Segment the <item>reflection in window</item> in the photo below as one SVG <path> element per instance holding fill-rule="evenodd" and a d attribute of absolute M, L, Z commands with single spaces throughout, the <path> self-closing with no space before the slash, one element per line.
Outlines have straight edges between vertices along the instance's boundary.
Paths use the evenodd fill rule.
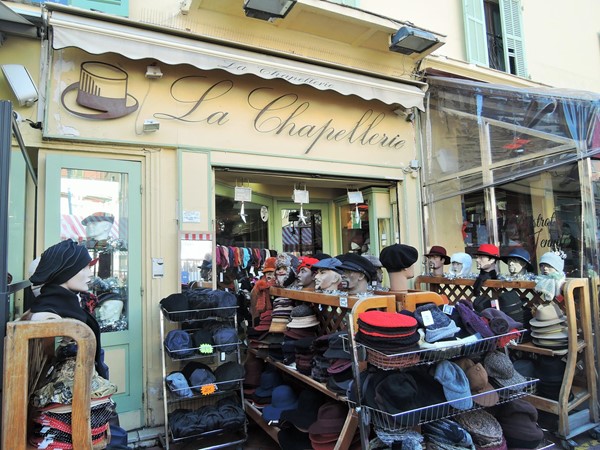
<path fill-rule="evenodd" d="M 300 214 L 300 209 L 282 209 L 282 236 L 283 252 L 291 253 L 297 256 L 312 255 L 323 251 L 322 226 L 322 218 L 320 210 L 313 210 L 303 209 L 304 221 Z"/>
<path fill-rule="evenodd" d="M 63 168 L 61 172 L 61 195 L 60 206 L 61 228 L 61 239 L 71 239 L 87 247 L 91 257 L 98 260 L 93 267 L 94 272 L 88 295 L 82 294 L 82 305 L 94 313 L 101 327 L 102 332 L 120 331 L 128 329 L 128 253 L 127 200 L 128 174 Z"/>
<path fill-rule="evenodd" d="M 342 243 L 343 253 L 351 252 L 359 254 L 369 253 L 370 244 L 369 213 L 368 204 L 349 204 L 341 207 L 340 211 L 343 225 L 342 230 Z"/>
<path fill-rule="evenodd" d="M 261 248 L 268 248 L 268 234 L 267 223 L 261 217 L 260 211 L 262 205 L 257 203 L 249 202 L 244 202 L 245 223 L 240 214 L 241 208 L 241 202 L 236 202 L 232 198 L 221 196 L 216 196 L 216 241 L 217 245 L 221 245 L 238 247 Z"/>

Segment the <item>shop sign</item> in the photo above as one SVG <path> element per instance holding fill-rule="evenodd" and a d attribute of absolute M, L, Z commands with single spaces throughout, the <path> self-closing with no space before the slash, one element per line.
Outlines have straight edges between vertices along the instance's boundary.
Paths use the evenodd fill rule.
<path fill-rule="evenodd" d="M 305 155 L 335 148 L 339 150 L 350 147 L 398 151 L 406 146 L 406 133 L 411 131 L 407 123 L 391 111 L 387 111 L 377 102 L 370 102 L 329 91 L 316 91 L 310 87 L 291 85 L 280 80 L 259 80 L 255 77 L 242 76 L 232 77 L 219 70 L 202 72 L 194 68 L 183 70 L 163 70 L 166 76 L 159 80 L 149 80 L 140 75 L 139 67 L 126 59 L 116 63 L 84 60 L 77 65 L 60 60 L 54 67 L 55 91 L 60 99 L 59 105 L 51 104 L 49 108 L 60 108 L 59 114 L 50 114 L 48 118 L 56 118 L 56 123 L 50 123 L 49 133 L 64 136 L 75 135 L 93 138 L 105 133 L 115 140 L 132 140 L 175 143 L 181 145 L 196 145 L 200 134 L 204 144 L 219 149 L 218 144 L 236 140 L 235 132 L 260 148 L 264 148 L 266 142 L 270 145 L 285 146 L 287 154 Z M 160 122 L 160 132 L 142 134 L 141 125 L 145 118 Z"/>

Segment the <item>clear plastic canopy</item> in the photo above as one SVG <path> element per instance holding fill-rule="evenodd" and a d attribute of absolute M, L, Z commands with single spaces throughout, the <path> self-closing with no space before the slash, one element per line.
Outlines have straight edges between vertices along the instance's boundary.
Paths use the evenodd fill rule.
<path fill-rule="evenodd" d="M 428 77 L 429 88 L 426 101 L 426 119 L 423 123 L 426 141 L 423 178 L 425 186 L 425 204 L 456 195 L 500 184 L 560 165 L 600 153 L 600 94 L 583 91 L 549 88 L 519 88 L 441 77 Z"/>

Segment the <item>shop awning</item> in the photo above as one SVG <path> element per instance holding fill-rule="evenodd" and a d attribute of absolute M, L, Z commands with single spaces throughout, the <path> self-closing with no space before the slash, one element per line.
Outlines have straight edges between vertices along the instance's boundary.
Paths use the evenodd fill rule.
<path fill-rule="evenodd" d="M 281 79 L 296 85 L 308 85 L 320 90 L 331 90 L 346 95 L 355 95 L 367 100 L 377 99 L 389 105 L 398 104 L 408 108 L 416 107 L 423 111 L 424 91 L 418 87 L 408 84 L 311 64 L 270 55 L 262 54 L 166 33 L 157 30 L 138 27 L 133 24 L 118 23 L 53 11 L 48 21 L 53 29 L 53 38 L 52 45 L 54 49 L 76 47 L 92 54 L 117 53 L 134 60 L 149 58 L 155 59 L 170 65 L 189 64 L 204 70 L 220 69 L 235 75 L 251 74 L 266 79 Z"/>

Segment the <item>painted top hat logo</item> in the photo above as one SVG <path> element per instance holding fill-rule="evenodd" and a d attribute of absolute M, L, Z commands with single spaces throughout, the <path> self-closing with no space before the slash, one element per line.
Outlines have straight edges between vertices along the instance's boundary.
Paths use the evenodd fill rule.
<path fill-rule="evenodd" d="M 63 91 L 61 98 L 62 105 L 71 113 L 80 117 L 97 120 L 106 119 L 114 119 L 123 117 L 137 110 L 139 102 L 127 92 L 128 82 L 128 73 L 113 65 L 97 61 L 88 61 L 81 64 L 80 73 L 80 81 L 72 84 Z M 67 95 L 73 91 L 77 91 L 76 100 L 77 105 L 95 111 L 76 110 L 66 105 Z"/>

